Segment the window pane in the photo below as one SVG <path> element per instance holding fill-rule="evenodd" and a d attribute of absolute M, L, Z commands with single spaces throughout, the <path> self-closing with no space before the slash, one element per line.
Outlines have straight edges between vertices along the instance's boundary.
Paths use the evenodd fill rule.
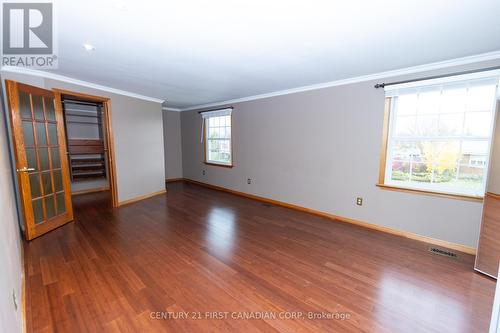
<path fill-rule="evenodd" d="M 33 95 L 32 96 L 33 108 L 35 116 L 35 119 L 40 120 L 44 120 L 43 105 L 42 98 L 41 96 Z"/>
<path fill-rule="evenodd" d="M 57 200 L 57 208 L 58 214 L 62 214 L 66 212 L 65 203 L 64 192 L 56 195 Z"/>
<path fill-rule="evenodd" d="M 36 174 L 30 174 L 29 176 L 30 180 L 31 194 L 33 198 L 36 198 L 41 196 L 40 176 L 38 173 L 34 173 Z"/>
<path fill-rule="evenodd" d="M 49 135 L 50 145 L 54 146 L 58 145 L 58 140 L 57 135 L 56 124 L 52 123 L 48 123 L 47 126 Z"/>
<path fill-rule="evenodd" d="M 47 216 L 47 219 L 49 219 L 55 216 L 56 215 L 55 210 L 54 196 L 50 196 L 44 198 Z"/>
<path fill-rule="evenodd" d="M 24 138 L 25 146 L 29 146 L 33 147 L 35 145 L 34 142 L 34 138 L 33 125 L 31 121 L 24 121 L 22 122 L 23 126 L 23 134 Z"/>
<path fill-rule="evenodd" d="M 410 179 L 412 182 L 429 183 L 432 181 L 432 164 L 430 163 L 412 163 L 411 166 L 411 177 Z"/>
<path fill-rule="evenodd" d="M 51 194 L 53 193 L 52 188 L 52 183 L 51 176 L 50 172 L 45 172 L 47 173 L 42 173 L 42 179 L 44 194 L 46 195 Z"/>
<path fill-rule="evenodd" d="M 57 192 L 62 191 L 63 187 L 62 182 L 62 175 L 61 170 L 58 170 L 54 171 L 54 181 L 55 191 Z"/>
<path fill-rule="evenodd" d="M 477 195 L 482 195 L 484 192 L 484 185 L 483 187 L 485 170 L 480 168 L 468 167 L 459 166 L 459 172 L 456 179 L 454 183 L 455 187 L 467 190 L 469 192 L 473 193 Z"/>
<path fill-rule="evenodd" d="M 396 118 L 395 135 L 398 136 L 408 136 L 413 135 L 415 134 L 416 118 L 415 116 L 400 116 Z"/>
<path fill-rule="evenodd" d="M 433 142 L 432 145 L 433 162 L 440 166 L 440 172 L 442 168 L 451 168 L 455 167 L 458 161 L 460 153 L 460 143 L 457 139 L 453 141 Z"/>
<path fill-rule="evenodd" d="M 44 218 L 43 213 L 42 203 L 42 199 L 37 199 L 39 200 L 34 200 L 32 201 L 35 224 L 39 224 L 39 223 L 43 222 Z"/>
<path fill-rule="evenodd" d="M 486 137 L 490 135 L 491 129 L 491 124 L 492 112 L 470 112 L 465 114 L 465 127 L 464 134 L 472 136 L 482 136 Z"/>
<path fill-rule="evenodd" d="M 208 160 L 223 163 L 229 164 L 231 162 L 230 147 L 230 140 L 210 140 L 208 146 Z"/>
<path fill-rule="evenodd" d="M 29 94 L 26 93 L 21 91 L 19 93 L 19 106 L 22 117 L 23 118 L 32 119 L 31 107 L 29 95 Z"/>
<path fill-rule="evenodd" d="M 51 121 L 55 121 L 56 120 L 55 117 L 54 100 L 49 98 L 45 98 L 44 100 L 45 104 L 46 116 L 47 120 Z"/>
<path fill-rule="evenodd" d="M 392 171 L 391 180 L 398 181 L 408 181 L 410 177 L 410 163 L 405 161 L 393 161 L 392 164 Z"/>
<path fill-rule="evenodd" d="M 405 95 L 401 95 L 397 97 L 397 101 L 396 106 L 398 116 L 399 115 L 414 115 L 416 114 L 417 106 L 417 94 L 407 94 Z"/>
<path fill-rule="evenodd" d="M 51 152 L 52 164 L 53 169 L 56 169 L 61 168 L 61 165 L 59 151 L 59 147 L 55 147 L 57 148 L 51 148 Z"/>
<path fill-rule="evenodd" d="M 35 148 L 27 148 L 26 151 L 27 164 L 28 168 L 32 168 L 36 170 L 38 168 L 37 165 L 37 160 Z"/>
<path fill-rule="evenodd" d="M 219 126 L 222 127 L 226 126 L 226 117 L 224 116 L 220 117 L 218 117 L 219 119 Z"/>
<path fill-rule="evenodd" d="M 417 117 L 416 134 L 416 135 L 421 136 L 436 136 L 438 133 L 438 119 L 439 119 L 437 115 L 420 115 Z"/>
<path fill-rule="evenodd" d="M 219 132 L 219 128 L 217 127 L 215 128 L 210 128 L 209 131 L 208 137 L 211 138 L 219 138 L 220 136 Z"/>
<path fill-rule="evenodd" d="M 441 92 L 438 90 L 431 90 L 433 91 L 422 92 L 419 94 L 418 103 L 418 115 L 427 114 L 435 114 L 439 112 L 441 100 L 440 99 Z"/>
<path fill-rule="evenodd" d="M 474 156 L 477 160 L 480 157 L 487 157 L 489 152 L 489 146 L 488 141 L 472 141 L 462 141 L 461 155 L 459 161 L 460 164 L 469 164 L 469 162 Z"/>
<path fill-rule="evenodd" d="M 449 136 L 454 136 L 461 135 L 463 130 L 464 120 L 464 114 L 456 113 L 451 114 L 444 114 L 440 115 L 439 120 L 439 135 L 444 136 L 444 135 Z"/>
<path fill-rule="evenodd" d="M 211 127 L 215 126 L 215 117 L 210 117 L 208 121 L 209 127 Z"/>
<path fill-rule="evenodd" d="M 421 144 L 417 146 L 417 142 L 411 141 L 398 141 L 394 144 L 393 151 L 393 160 L 404 161 L 421 161 L 423 156 Z"/>
<path fill-rule="evenodd" d="M 440 113 L 461 113 L 465 112 L 466 104 L 467 91 L 466 87 L 456 87 L 458 88 L 445 89 L 442 94 L 442 101 Z"/>
<path fill-rule="evenodd" d="M 49 170 L 50 169 L 48 153 L 48 148 L 41 148 L 38 150 L 39 154 L 41 171 Z"/>
<path fill-rule="evenodd" d="M 42 146 L 46 146 L 47 144 L 47 140 L 45 127 L 45 123 L 41 122 L 37 122 L 36 125 L 37 137 L 38 141 L 38 145 Z"/>
<path fill-rule="evenodd" d="M 468 111 L 488 111 L 492 110 L 494 106 L 495 96 L 496 87 L 492 85 L 486 86 L 478 86 L 469 88 L 468 97 Z"/>

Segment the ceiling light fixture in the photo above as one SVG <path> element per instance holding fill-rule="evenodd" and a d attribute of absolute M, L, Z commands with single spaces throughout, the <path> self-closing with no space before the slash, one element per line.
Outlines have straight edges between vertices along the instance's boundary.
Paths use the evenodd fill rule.
<path fill-rule="evenodd" d="M 86 51 L 94 51 L 95 49 L 95 47 L 93 45 L 86 43 L 83 45 Z"/>

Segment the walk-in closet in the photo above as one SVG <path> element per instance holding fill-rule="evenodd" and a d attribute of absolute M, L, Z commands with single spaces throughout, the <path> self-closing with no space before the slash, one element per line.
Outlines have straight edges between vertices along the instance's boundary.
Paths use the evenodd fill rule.
<path fill-rule="evenodd" d="M 68 159 L 72 193 L 74 194 L 105 190 L 109 189 L 109 175 L 106 155 L 108 151 L 105 132 L 104 123 L 103 103 L 84 101 L 62 96 L 62 101 L 63 109 L 66 128 Z"/>

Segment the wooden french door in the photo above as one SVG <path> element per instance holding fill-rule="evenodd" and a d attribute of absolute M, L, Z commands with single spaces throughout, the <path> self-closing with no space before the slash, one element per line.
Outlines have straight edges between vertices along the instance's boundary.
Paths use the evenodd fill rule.
<path fill-rule="evenodd" d="M 11 120 L 11 124 L 19 188 L 24 216 L 26 238 L 30 240 L 73 220 L 70 183 L 66 153 L 65 131 L 62 110 L 61 106 L 56 103 L 54 92 L 11 81 L 6 81 Z"/>

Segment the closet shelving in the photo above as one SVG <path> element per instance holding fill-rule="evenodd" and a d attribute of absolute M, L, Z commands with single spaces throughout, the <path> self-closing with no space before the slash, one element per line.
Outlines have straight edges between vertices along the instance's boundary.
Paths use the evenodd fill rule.
<path fill-rule="evenodd" d="M 99 104 L 76 101 L 64 100 L 66 125 L 67 127 L 68 156 L 70 167 L 71 182 L 77 182 L 100 179 L 104 179 L 107 177 L 105 160 L 106 154 L 105 144 L 102 131 L 102 108 Z"/>

